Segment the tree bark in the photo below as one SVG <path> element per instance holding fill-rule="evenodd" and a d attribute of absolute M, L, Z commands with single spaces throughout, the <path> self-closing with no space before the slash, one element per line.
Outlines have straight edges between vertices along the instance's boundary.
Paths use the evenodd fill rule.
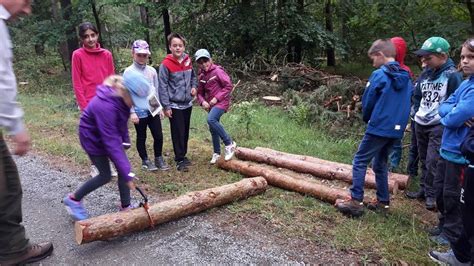
<path fill-rule="evenodd" d="M 324 164 L 336 168 L 340 168 L 345 169 L 352 172 L 352 165 L 334 162 L 325 160 L 310 156 L 303 155 L 299 155 L 277 151 L 272 149 L 260 147 L 256 147 L 255 150 L 276 156 L 288 158 L 289 159 L 305 161 L 310 163 L 319 164 Z M 406 175 L 394 173 L 389 173 L 389 180 L 393 180 L 397 182 L 399 189 L 406 189 L 408 182 L 408 176 Z M 368 168 L 366 175 L 366 177 L 370 176 L 370 178 L 375 180 L 375 174 L 372 169 Z"/>
<path fill-rule="evenodd" d="M 222 186 L 201 191 L 191 192 L 177 198 L 152 205 L 149 209 L 150 218 L 144 208 L 140 208 L 125 212 L 111 213 L 81 221 L 75 222 L 75 230 L 76 240 L 78 244 L 82 244 L 100 240 L 104 240 L 142 230 L 150 227 L 151 222 L 156 225 L 180 218 L 188 215 L 197 213 L 210 208 L 219 206 L 262 193 L 266 190 L 267 184 L 266 180 L 262 176 L 249 179 L 245 179 L 235 183 Z"/>
<path fill-rule="evenodd" d="M 170 54 L 171 52 L 169 48 L 168 37 L 169 34 L 171 34 L 171 30 L 169 13 L 168 8 L 166 8 L 166 7 L 162 9 L 162 13 L 164 29 L 165 41 L 165 43 L 167 54 Z"/>
<path fill-rule="evenodd" d="M 96 26 L 99 32 L 99 43 L 103 46 L 101 47 L 106 47 L 106 46 L 103 41 L 102 35 L 103 35 L 102 27 L 100 17 L 96 7 L 96 3 L 95 0 L 90 0 L 90 2 L 92 10 L 93 15 L 95 20 Z"/>
<path fill-rule="evenodd" d="M 139 7 L 140 13 L 141 22 L 145 28 L 145 40 L 149 45 L 151 50 L 150 31 L 150 25 L 149 20 L 148 9 L 147 7 L 142 5 L 142 6 Z M 149 57 L 149 64 L 152 65 L 153 61 L 152 62 L 152 57 Z"/>
<path fill-rule="evenodd" d="M 71 25 L 67 27 L 65 33 L 67 42 L 68 52 L 68 57 L 69 63 L 71 60 L 73 51 L 79 48 L 77 34 L 76 35 L 75 25 L 71 24 Z M 61 7 L 63 14 L 63 20 L 68 23 L 71 19 L 72 13 L 72 8 L 71 0 L 61 0 L 60 3 L 61 3 Z"/>
<path fill-rule="evenodd" d="M 467 9 L 468 9 L 470 17 L 471 27 L 471 31 L 470 31 L 472 35 L 474 32 L 474 12 L 471 0 L 466 0 Z"/>
<path fill-rule="evenodd" d="M 300 177 L 296 178 L 292 176 L 284 174 L 274 170 L 267 169 L 261 165 L 252 162 L 236 160 L 229 160 L 231 161 L 218 160 L 217 164 L 220 168 L 240 173 L 246 176 L 252 177 L 255 176 L 263 176 L 270 185 L 287 190 L 293 191 L 312 196 L 325 202 L 333 204 L 335 203 L 337 199 L 343 199 L 350 198 L 350 194 L 347 190 L 336 188 L 332 188 L 315 182 L 308 178 Z M 369 198 L 365 198 L 363 202 L 368 202 Z"/>
<path fill-rule="evenodd" d="M 325 14 L 326 30 L 329 32 L 333 33 L 333 22 L 332 15 L 333 11 L 331 0 L 326 0 L 325 10 Z M 328 46 L 326 50 L 327 56 L 327 66 L 335 66 L 336 64 L 335 52 L 334 47 L 330 46 Z"/>
<path fill-rule="evenodd" d="M 296 172 L 312 174 L 317 177 L 330 180 L 334 179 L 343 181 L 352 184 L 352 172 L 348 169 L 332 165 L 312 163 L 280 156 L 276 156 L 266 153 L 246 148 L 237 148 L 235 153 L 236 157 L 240 159 L 263 163 L 296 171 Z M 365 187 L 375 189 L 376 187 L 375 177 L 368 175 L 365 180 Z M 398 182 L 394 180 L 388 180 L 389 190 L 392 194 L 396 194 L 398 191 Z"/>

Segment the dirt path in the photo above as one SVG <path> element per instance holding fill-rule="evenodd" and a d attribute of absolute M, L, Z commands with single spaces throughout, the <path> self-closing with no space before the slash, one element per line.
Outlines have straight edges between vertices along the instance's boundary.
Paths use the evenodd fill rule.
<path fill-rule="evenodd" d="M 101 265 L 120 264 L 132 265 L 137 264 L 232 263 L 255 264 L 289 264 L 309 262 L 348 264 L 355 261 L 354 257 L 335 250 L 326 248 L 319 250 L 312 249 L 304 250 L 293 250 L 287 246 L 276 244 L 268 234 L 256 232 L 249 233 L 250 239 L 219 228 L 206 213 L 185 218 L 159 226 L 155 230 L 138 233 L 108 241 L 96 242 L 79 246 L 74 242 L 73 225 L 61 202 L 62 197 L 75 189 L 85 178 L 63 171 L 50 169 L 40 156 L 30 155 L 22 158 L 15 158 L 19 168 L 24 192 L 23 201 L 24 222 L 28 235 L 32 242 L 47 240 L 53 241 L 55 250 L 52 256 L 43 261 L 43 265 L 72 264 L 97 264 Z M 116 184 L 112 183 L 86 196 L 85 205 L 91 216 L 117 211 L 119 199 Z M 55 166 L 57 170 L 63 167 Z"/>

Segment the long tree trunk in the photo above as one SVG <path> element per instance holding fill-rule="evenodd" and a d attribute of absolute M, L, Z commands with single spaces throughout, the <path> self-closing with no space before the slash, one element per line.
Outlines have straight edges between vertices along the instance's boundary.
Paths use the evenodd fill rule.
<path fill-rule="evenodd" d="M 73 11 L 73 7 L 71 3 L 71 0 L 61 0 L 60 3 L 61 3 L 61 7 L 63 14 L 63 20 L 69 24 L 65 32 L 67 42 L 68 52 L 68 57 L 69 63 L 71 60 L 73 51 L 77 49 L 79 46 L 78 44 L 78 40 L 76 32 L 74 23 L 71 23 L 71 20 Z"/>
<path fill-rule="evenodd" d="M 289 41 L 287 45 L 288 53 L 288 61 L 291 62 L 300 63 L 302 59 L 302 40 L 299 36 L 295 36 L 294 38 Z M 304 10 L 304 0 L 298 0 L 297 7 L 298 12 L 300 16 L 303 16 Z"/>
<path fill-rule="evenodd" d="M 467 0 L 466 3 L 469 13 L 470 17 L 471 29 L 471 34 L 474 34 L 474 12 L 472 2 L 472 0 Z"/>
<path fill-rule="evenodd" d="M 68 52 L 67 43 L 63 41 L 62 41 L 58 43 L 58 48 L 57 50 L 61 59 L 62 64 L 65 72 L 66 70 L 67 72 L 67 66 L 68 56 Z M 51 11 L 54 22 L 59 24 L 61 20 L 60 14 L 58 8 L 58 0 L 51 0 Z"/>
<path fill-rule="evenodd" d="M 150 32 L 149 17 L 148 12 L 148 8 L 145 6 L 140 6 L 140 14 L 141 22 L 145 29 L 145 40 L 149 45 L 151 50 Z M 154 62 L 152 62 L 152 57 L 149 57 L 149 63 L 150 65 Z"/>
<path fill-rule="evenodd" d="M 333 22 L 332 15 L 333 17 L 332 5 L 331 0 L 326 0 L 325 11 L 326 26 L 326 30 L 331 33 L 333 33 Z M 327 66 L 335 66 L 336 64 L 335 51 L 333 46 L 329 45 L 326 50 L 327 56 Z"/>
<path fill-rule="evenodd" d="M 343 181 L 347 183 L 352 183 L 352 173 L 347 169 L 339 167 L 335 167 L 331 165 L 311 163 L 304 161 L 290 159 L 279 156 L 275 156 L 262 152 L 246 148 L 237 148 L 235 155 L 240 159 L 263 163 L 296 171 L 302 173 L 308 173 L 320 178 L 332 180 L 334 179 Z M 398 191 L 398 182 L 394 180 L 388 180 L 389 191 L 395 195 Z M 365 183 L 365 187 L 372 188 L 376 188 L 376 182 L 374 177 L 366 176 Z"/>
<path fill-rule="evenodd" d="M 99 32 L 99 43 L 104 47 L 106 47 L 105 43 L 103 41 L 103 36 L 102 26 L 99 14 L 97 11 L 96 5 L 96 1 L 94 0 L 89 0 L 91 5 L 92 11 L 96 25 L 97 28 Z"/>
<path fill-rule="evenodd" d="M 328 203 L 334 204 L 337 199 L 343 199 L 350 198 L 350 194 L 347 190 L 336 188 L 332 188 L 315 182 L 308 178 L 296 177 L 278 172 L 278 171 L 268 169 L 261 165 L 251 162 L 236 160 L 235 159 L 229 161 L 219 160 L 217 163 L 220 168 L 240 173 L 246 176 L 252 177 L 255 176 L 262 176 L 267 180 L 268 184 L 287 190 L 309 195 Z M 366 197 L 363 202 L 367 202 L 370 200 Z"/>
<path fill-rule="evenodd" d="M 255 150 L 274 156 L 287 158 L 295 160 L 299 160 L 304 161 L 311 163 L 327 165 L 336 168 L 340 168 L 345 169 L 348 171 L 352 171 L 352 165 L 334 162 L 325 160 L 310 156 L 287 153 L 267 148 L 260 147 L 256 147 Z M 406 175 L 394 173 L 389 173 L 389 180 L 395 180 L 398 184 L 399 189 L 406 189 L 408 182 L 408 176 Z M 375 174 L 372 169 L 368 168 L 365 176 L 375 180 Z"/>
<path fill-rule="evenodd" d="M 172 53 L 171 52 L 169 48 L 168 38 L 167 38 L 169 34 L 171 34 L 170 18 L 168 8 L 166 7 L 165 6 L 162 10 L 163 23 L 164 27 L 165 43 L 166 49 L 168 54 Z"/>
<path fill-rule="evenodd" d="M 138 231 L 144 230 L 152 226 L 160 224 L 216 207 L 262 193 L 267 189 L 267 181 L 262 177 L 256 177 L 249 179 L 245 179 L 235 183 L 195 192 L 191 192 L 174 199 L 161 202 L 150 206 L 148 215 L 144 208 L 140 208 L 125 212 L 119 212 L 100 216 L 76 222 L 75 229 L 76 240 L 78 244 L 82 244 L 99 240 L 104 240 Z"/>

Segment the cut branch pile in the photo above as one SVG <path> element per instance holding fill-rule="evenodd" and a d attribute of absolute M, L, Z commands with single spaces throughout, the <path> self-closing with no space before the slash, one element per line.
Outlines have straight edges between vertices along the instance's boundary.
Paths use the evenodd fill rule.
<path fill-rule="evenodd" d="M 262 177 L 255 177 L 250 179 L 245 179 L 235 183 L 218 187 L 195 192 L 191 192 L 177 198 L 151 205 L 147 213 L 144 208 L 140 208 L 129 211 L 104 215 L 76 222 L 75 227 L 76 240 L 78 244 L 82 244 L 99 240 L 104 240 L 138 231 L 192 214 L 198 213 L 209 208 L 216 207 L 262 193 L 267 189 L 267 181 Z"/>
<path fill-rule="evenodd" d="M 313 157 L 312 159 L 308 160 L 306 155 L 305 160 L 297 159 L 299 155 L 281 154 L 276 154 L 273 152 L 254 150 L 246 148 L 237 148 L 236 153 L 236 157 L 242 160 L 254 161 L 292 170 L 297 172 L 310 174 L 316 177 L 332 180 L 336 179 L 348 183 L 352 183 L 352 170 L 347 165 L 343 165 L 322 160 Z M 392 178 L 388 181 L 389 185 L 389 191 L 394 194 L 398 193 L 399 184 L 398 180 Z M 376 188 L 375 175 L 367 174 L 365 181 L 365 186 L 369 188 Z"/>

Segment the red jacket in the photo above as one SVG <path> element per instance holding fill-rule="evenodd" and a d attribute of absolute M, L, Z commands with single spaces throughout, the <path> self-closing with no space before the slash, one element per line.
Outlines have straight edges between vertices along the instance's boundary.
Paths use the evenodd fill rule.
<path fill-rule="evenodd" d="M 92 98 L 96 95 L 96 87 L 101 84 L 105 79 L 107 77 L 115 73 L 115 69 L 111 52 L 100 47 L 98 43 L 96 48 L 92 49 L 84 47 L 78 49 L 73 52 L 72 59 L 72 81 L 76 99 L 81 111 L 83 111 Z"/>
<path fill-rule="evenodd" d="M 399 63 L 401 68 L 408 71 L 412 79 L 414 76 L 410 68 L 406 65 L 404 63 L 405 56 L 407 51 L 407 47 L 406 43 L 404 39 L 400 37 L 394 37 L 390 39 L 392 40 L 391 41 L 394 45 L 396 49 L 396 55 L 395 60 Z"/>
<path fill-rule="evenodd" d="M 216 65 L 212 64 L 207 72 L 203 71 L 202 70 L 198 78 L 198 87 L 197 98 L 200 105 L 201 105 L 203 101 L 207 101 L 209 103 L 214 97 L 217 99 L 217 103 L 213 106 L 227 111 L 230 106 L 231 94 L 233 86 L 229 76 L 228 75 L 221 66 Z"/>

